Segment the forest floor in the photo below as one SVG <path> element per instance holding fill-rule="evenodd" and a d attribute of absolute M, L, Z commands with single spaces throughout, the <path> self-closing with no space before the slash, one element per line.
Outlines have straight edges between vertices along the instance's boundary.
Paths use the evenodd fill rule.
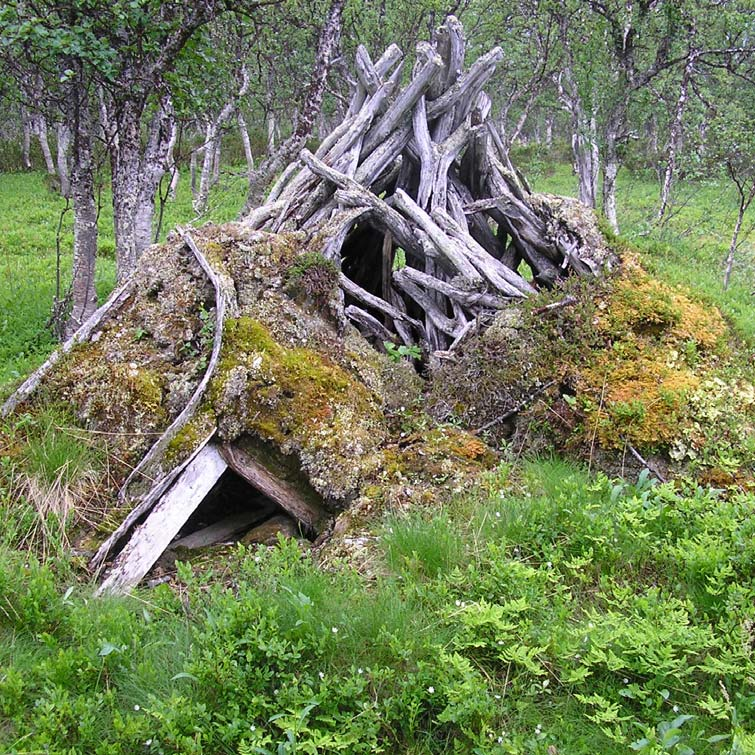
<path fill-rule="evenodd" d="M 323 571 L 295 545 L 233 551 L 221 565 L 181 569 L 177 591 L 165 585 L 124 598 L 94 600 L 67 548 L 65 527 L 45 508 L 71 477 L 97 462 L 96 451 L 53 424 L 26 453 L 29 463 L 48 484 L 47 493 L 18 498 L 17 470 L 0 458 L 0 750 L 10 753 L 374 753 L 487 753 L 540 755 L 647 754 L 747 755 L 755 751 L 755 494 L 701 488 L 693 481 L 657 485 L 644 475 L 636 482 L 618 482 L 557 459 L 506 463 L 443 508 L 384 518 L 374 524 L 374 560 L 365 574 L 345 564 Z M 687 285 L 721 308 L 748 343 L 755 343 L 755 233 L 741 248 L 731 289 L 722 291 L 722 269 L 734 217 L 727 188 L 713 183 L 682 186 L 679 210 L 662 231 L 652 227 L 657 183 L 625 173 L 620 176 L 620 220 L 624 237 L 639 247 L 646 265 L 662 279 Z M 8 387 L 42 360 L 54 344 L 44 328 L 55 287 L 55 236 L 61 205 L 38 174 L 1 176 L 0 189 L 0 386 Z M 217 187 L 206 219 L 232 220 L 244 200 L 244 177 L 229 175 Z M 530 160 L 524 167 L 537 189 L 573 194 L 570 167 Z M 189 188 L 184 181 L 164 220 L 165 230 L 192 218 Z M 113 240 L 103 232 L 98 292 L 105 296 L 114 280 Z M 27 547 L 44 539 L 43 559 Z M 70 242 L 70 213 L 64 225 L 63 248 Z M 103 193 L 103 226 L 109 198 Z"/>

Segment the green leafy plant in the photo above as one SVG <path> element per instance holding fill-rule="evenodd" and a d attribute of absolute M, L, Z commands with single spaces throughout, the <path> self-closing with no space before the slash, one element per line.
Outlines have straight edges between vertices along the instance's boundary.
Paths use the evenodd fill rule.
<path fill-rule="evenodd" d="M 395 362 L 399 362 L 401 359 L 408 358 L 415 360 L 421 358 L 422 354 L 420 347 L 416 345 L 408 346 L 404 344 L 397 345 L 390 341 L 384 341 L 383 344 L 390 359 Z"/>

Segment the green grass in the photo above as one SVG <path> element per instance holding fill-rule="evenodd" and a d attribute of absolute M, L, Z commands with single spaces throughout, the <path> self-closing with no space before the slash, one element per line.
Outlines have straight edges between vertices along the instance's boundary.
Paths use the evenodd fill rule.
<path fill-rule="evenodd" d="M 755 751 L 755 628 L 755 497 L 687 486 L 653 485 L 644 477 L 633 485 L 609 480 L 557 459 L 502 469 L 442 510 L 415 512 L 376 523 L 375 574 L 361 575 L 345 564 L 325 571 L 291 542 L 272 549 L 241 550 L 213 573 L 182 569 L 179 589 L 163 587 L 119 599 L 93 599 L 90 586 L 77 580 L 70 556 L 53 547 L 40 564 L 29 547 L 54 528 L 60 546 L 65 540 L 64 521 L 32 499 L 22 473 L 53 485 L 61 473 L 96 466 L 96 452 L 58 431 L 66 418 L 43 414 L 5 436 L 30 440 L 24 452 L 0 458 L 0 752 L 111 755 L 138 753 L 373 753 L 533 755 L 617 755 L 635 751 L 650 755 L 747 755 Z M 54 288 L 55 230 L 61 203 L 38 174 L 0 176 L 3 227 L 0 244 L 0 386 L 34 367 L 54 345 L 44 329 Z M 661 232 L 651 226 L 656 184 L 621 173 L 620 218 L 625 235 L 641 248 L 646 263 L 668 280 L 687 283 L 727 312 L 742 334 L 753 337 L 751 248 L 743 253 L 733 289 L 721 291 L 720 273 L 731 217 L 731 196 L 713 184 L 688 187 L 690 201 Z M 228 174 L 216 189 L 206 219 L 231 220 L 244 201 L 244 176 Z M 115 279 L 107 199 L 104 194 L 98 292 L 105 296 Z M 533 172 L 535 187 L 565 193 L 576 188 L 568 166 Z M 164 230 L 192 219 L 189 187 L 186 180 L 165 218 Z M 70 225 L 66 225 L 63 249 L 70 249 Z"/>
<path fill-rule="evenodd" d="M 230 561 L 230 585 L 217 574 L 182 570 L 182 587 L 176 594 L 164 587 L 123 599 L 91 600 L 86 589 L 68 590 L 51 568 L 4 547 L 0 553 L 0 744 L 6 752 L 91 753 L 371 753 L 375 752 L 612 755 L 629 752 L 722 755 L 752 752 L 755 725 L 751 609 L 755 594 L 755 498 L 743 494 L 725 500 L 714 492 L 661 485 L 616 483 L 561 461 L 530 462 L 514 475 L 505 467 L 443 510 L 386 519 L 376 554 L 380 574 L 368 578 L 344 566 L 324 571 L 290 542 L 271 549 L 240 551 Z M 445 545 L 433 553 L 431 538 Z"/>

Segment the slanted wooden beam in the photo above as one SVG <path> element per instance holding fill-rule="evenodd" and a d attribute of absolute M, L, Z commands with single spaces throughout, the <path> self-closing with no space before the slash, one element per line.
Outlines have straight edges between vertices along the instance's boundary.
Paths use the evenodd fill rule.
<path fill-rule="evenodd" d="M 119 594 L 126 592 L 141 581 L 215 485 L 229 466 L 214 444 L 208 444 L 185 469 L 170 489 L 155 506 L 142 524 L 137 527 L 127 544 L 114 561 L 109 573 L 97 591 L 98 595 L 105 593 Z"/>
<path fill-rule="evenodd" d="M 239 447 L 231 444 L 227 444 L 221 447 L 221 456 L 229 467 L 251 485 L 316 534 L 322 529 L 328 518 L 328 514 L 323 507 L 304 495 L 293 485 L 276 477 L 250 454 Z"/>

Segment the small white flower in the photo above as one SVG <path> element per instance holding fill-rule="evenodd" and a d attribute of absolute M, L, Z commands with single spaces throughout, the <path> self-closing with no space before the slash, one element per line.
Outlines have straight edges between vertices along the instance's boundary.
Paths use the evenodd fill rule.
<path fill-rule="evenodd" d="M 672 709 L 674 713 L 680 712 L 679 711 L 679 707 L 678 705 L 674 705 Z"/>
<path fill-rule="evenodd" d="M 324 679 L 324 672 L 318 672 L 318 675 L 321 680 Z"/>
<path fill-rule="evenodd" d="M 134 711 L 138 711 L 140 710 L 140 706 L 137 704 L 133 707 Z"/>
<path fill-rule="evenodd" d="M 629 679 L 625 677 L 624 679 L 623 677 L 623 682 L 624 684 L 628 684 L 629 683 Z"/>
<path fill-rule="evenodd" d="M 251 725 L 249 730 L 253 732 L 256 731 L 256 727 L 255 725 Z"/>
<path fill-rule="evenodd" d="M 433 686 L 429 686 L 427 689 L 427 691 L 431 694 L 432 694 L 436 691 L 435 690 Z"/>
<path fill-rule="evenodd" d="M 502 640 L 498 640 L 497 643 L 500 646 L 504 645 L 504 641 Z"/>
<path fill-rule="evenodd" d="M 363 674 L 364 672 L 362 668 L 358 668 L 357 671 L 358 674 Z"/>
<path fill-rule="evenodd" d="M 331 632 L 334 634 L 337 634 L 338 632 L 338 627 L 335 627 L 335 626 L 331 628 Z"/>
<path fill-rule="evenodd" d="M 153 740 L 150 738 L 145 741 L 144 745 L 147 747 L 151 746 Z"/>
<path fill-rule="evenodd" d="M 546 563 L 546 567 L 549 569 L 551 569 L 553 565 L 552 566 L 552 562 L 549 561 Z"/>
<path fill-rule="evenodd" d="M 497 700 L 499 700 L 501 699 L 501 695 L 499 694 L 494 694 L 494 698 Z"/>
<path fill-rule="evenodd" d="M 503 737 L 501 736 L 500 735 L 497 739 L 497 741 L 499 744 L 503 743 Z"/>
<path fill-rule="evenodd" d="M 500 512 L 496 511 L 495 514 L 496 518 L 500 518 L 501 515 Z"/>
<path fill-rule="evenodd" d="M 461 605 L 461 601 L 457 599 L 455 602 L 455 605 L 458 607 L 462 606 Z"/>

